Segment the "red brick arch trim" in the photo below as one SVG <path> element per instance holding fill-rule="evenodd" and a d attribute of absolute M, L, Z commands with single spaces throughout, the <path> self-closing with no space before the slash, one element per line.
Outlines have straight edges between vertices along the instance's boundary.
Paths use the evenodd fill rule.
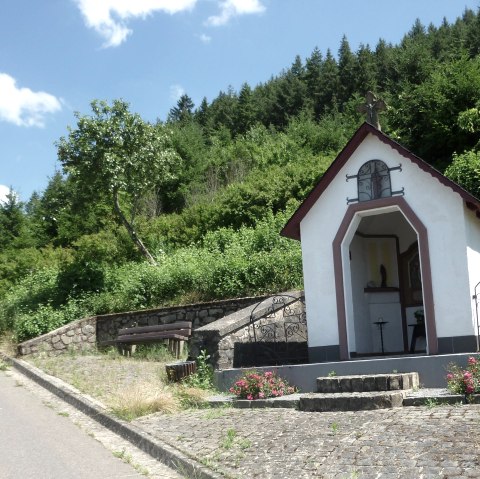
<path fill-rule="evenodd" d="M 427 229 L 403 197 L 389 197 L 350 205 L 347 210 L 332 244 L 333 248 L 334 270 L 335 278 L 337 313 L 339 338 L 340 360 L 349 360 L 347 332 L 347 322 L 345 304 L 344 278 L 343 274 L 341 246 L 350 225 L 356 214 L 363 211 L 369 211 L 381 208 L 396 206 L 417 232 L 421 264 L 423 293 L 424 306 L 428 345 L 428 354 L 433 355 L 437 354 L 438 350 L 432 282 L 431 269 Z"/>

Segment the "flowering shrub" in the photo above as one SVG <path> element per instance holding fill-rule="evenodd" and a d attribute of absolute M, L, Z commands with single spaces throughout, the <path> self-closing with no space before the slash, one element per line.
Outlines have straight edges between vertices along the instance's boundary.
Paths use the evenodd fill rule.
<path fill-rule="evenodd" d="M 293 393 L 298 390 L 294 387 L 288 385 L 287 381 L 277 376 L 274 372 L 268 371 L 262 374 L 255 371 L 251 371 L 236 381 L 229 391 L 241 399 L 246 399 L 250 400 L 263 399 L 271 397 L 278 397 Z"/>
<path fill-rule="evenodd" d="M 446 377 L 447 381 L 447 388 L 451 391 L 458 394 L 470 395 L 476 393 L 480 393 L 480 358 L 469 357 L 466 369 L 461 368 L 455 364 L 451 364 L 449 367 L 448 373 Z"/>

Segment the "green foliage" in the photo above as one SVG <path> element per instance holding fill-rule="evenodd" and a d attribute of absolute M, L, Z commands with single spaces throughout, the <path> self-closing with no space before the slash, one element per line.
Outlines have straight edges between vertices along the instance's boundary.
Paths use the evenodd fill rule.
<path fill-rule="evenodd" d="M 447 383 L 447 388 L 454 393 L 468 396 L 480 393 L 480 358 L 478 357 L 470 356 L 467 361 L 467 364 L 465 368 L 460 367 L 458 364 L 452 363 L 448 365 L 448 372 L 446 377 Z"/>
<path fill-rule="evenodd" d="M 462 154 L 454 154 L 452 163 L 448 167 L 445 172 L 446 176 L 460 185 L 465 189 L 478 198 L 480 198 L 480 152 L 473 151 L 469 151 Z"/>
<path fill-rule="evenodd" d="M 57 288 L 58 302 L 62 303 L 69 297 L 77 297 L 89 292 L 97 292 L 103 289 L 104 283 L 105 268 L 122 262 L 127 258 L 132 256 L 131 245 L 122 245 L 118 237 L 114 235 L 112 231 L 103 231 L 101 233 L 83 236 L 73 244 L 73 256 L 60 263 L 60 270 L 57 279 Z"/>
<path fill-rule="evenodd" d="M 188 376 L 184 379 L 183 383 L 188 386 L 202 389 L 211 390 L 214 388 L 213 383 L 213 367 L 209 363 L 210 355 L 208 355 L 206 350 L 202 350 L 199 355 L 196 359 L 196 372 L 193 374 Z"/>
<path fill-rule="evenodd" d="M 19 202 L 17 194 L 11 189 L 6 196 L 6 202 L 0 202 L 0 236 L 1 240 L 0 245 L 0 252 L 11 246 L 21 235 L 24 225 L 25 220 L 22 211 L 23 204 Z"/>
<path fill-rule="evenodd" d="M 480 96 L 480 57 L 471 59 L 465 56 L 459 59 L 438 65 L 424 81 L 417 86 L 405 89 L 392 106 L 395 111 L 391 122 L 397 129 L 401 141 L 405 143 L 417 154 L 437 167 L 443 167 L 454 152 L 460 152 L 474 147 L 478 140 L 477 135 L 461 128 L 458 123 L 459 116 L 464 112 L 475 107 Z"/>
<path fill-rule="evenodd" d="M 367 89 L 373 89 L 390 107 L 380 118 L 383 130 L 439 169 L 476 196 L 480 195 L 479 127 L 480 69 L 480 11 L 465 10 L 462 18 L 427 28 L 417 21 L 398 46 L 380 40 L 374 49 L 362 44 L 354 53 L 344 37 L 340 45 L 338 62 L 330 50 L 321 53 L 317 48 L 304 60 L 297 56 L 289 67 L 254 88 L 245 83 L 238 93 L 230 87 L 208 103 L 205 97 L 196 110 L 190 97 L 185 94 L 171 111 L 167 124 L 150 124 L 130 111 L 127 103 L 119 99 L 110 104 L 93 100 L 91 115 L 76 114 L 77 124 L 56 144 L 64 173 L 55 172 L 43 193 L 36 193 L 24 204 L 13 195 L 0 209 L 0 330 L 14 329 L 22 339 L 72 319 L 74 315 L 96 314 L 176 303 L 282 291 L 302 286 L 300 244 L 283 239 L 278 234 L 293 211 L 314 186 L 363 120 L 357 109 Z M 159 261 L 159 266 L 139 263 L 142 254 L 152 262 Z"/>
<path fill-rule="evenodd" d="M 171 139 L 167 130 L 161 124 L 153 125 L 143 121 L 139 115 L 130 113 L 128 103 L 115 99 L 110 107 L 105 101 L 92 101 L 93 116 L 82 116 L 76 112 L 77 129 L 70 129 L 68 138 L 61 137 L 57 144 L 59 159 L 64 169 L 76 186 L 87 192 L 94 198 L 100 193 L 109 195 L 113 206 L 121 223 L 126 227 L 133 241 L 148 260 L 154 261 L 134 230 L 134 221 L 137 211 L 138 203 L 149 192 L 153 191 L 172 179 L 172 165 L 180 160 L 171 146 Z"/>
<path fill-rule="evenodd" d="M 76 319 L 90 315 L 90 311 L 85 308 L 85 303 L 81 301 L 71 300 L 63 306 L 59 307 L 54 307 L 50 304 L 40 304 L 35 311 L 27 311 L 16 316 L 13 327 L 13 331 L 18 341 L 23 341 L 35 337 L 53 330 L 62 326 Z"/>

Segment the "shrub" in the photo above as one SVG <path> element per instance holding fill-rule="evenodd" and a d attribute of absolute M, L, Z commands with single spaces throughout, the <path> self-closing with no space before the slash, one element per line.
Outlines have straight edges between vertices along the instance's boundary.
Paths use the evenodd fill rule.
<path fill-rule="evenodd" d="M 39 305 L 35 311 L 28 311 L 17 316 L 13 325 L 13 331 L 16 337 L 19 342 L 27 340 L 49 332 L 77 319 L 91 315 L 91 313 L 85 301 L 72 299 L 64 305 L 58 308 L 54 308 L 51 304 Z"/>
<path fill-rule="evenodd" d="M 449 365 L 447 377 L 447 388 L 454 393 L 461 394 L 468 396 L 475 393 L 480 393 L 480 357 L 469 357 L 468 360 L 466 369 L 462 369 L 458 365 L 453 363 Z"/>
<path fill-rule="evenodd" d="M 246 399 L 250 400 L 263 399 L 271 397 L 278 397 L 290 394 L 292 394 L 298 390 L 294 387 L 288 385 L 287 381 L 277 376 L 275 372 L 268 371 L 262 374 L 255 371 L 254 371 L 248 373 L 236 381 L 229 391 L 241 399 Z"/>
<path fill-rule="evenodd" d="M 193 374 L 186 377 L 183 382 L 185 386 L 206 390 L 211 390 L 214 388 L 213 381 L 214 375 L 213 371 L 213 367 L 209 363 L 210 355 L 208 355 L 206 350 L 202 350 L 196 359 L 196 372 Z"/>

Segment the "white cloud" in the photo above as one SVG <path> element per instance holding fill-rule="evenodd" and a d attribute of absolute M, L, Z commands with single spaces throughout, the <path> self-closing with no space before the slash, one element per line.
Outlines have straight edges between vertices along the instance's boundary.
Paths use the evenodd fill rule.
<path fill-rule="evenodd" d="M 219 15 L 209 17 L 207 20 L 207 25 L 218 26 L 224 25 L 229 22 L 230 19 L 235 16 L 247 14 L 258 14 L 264 12 L 265 8 L 259 0 L 223 0 L 219 2 L 220 11 L 221 10 Z"/>
<path fill-rule="evenodd" d="M 207 44 L 209 44 L 210 43 L 212 39 L 211 37 L 207 35 L 202 33 L 203 34 L 199 35 L 199 39 L 200 39 L 202 43 Z"/>
<path fill-rule="evenodd" d="M 27 88 L 21 88 L 17 87 L 15 79 L 9 75 L 4 73 L 0 73 L 0 121 L 6 121 L 19 126 L 28 126 L 43 127 L 45 123 L 45 115 L 58 111 L 62 108 L 60 100 L 48 93 L 44 92 L 35 92 Z"/>
<path fill-rule="evenodd" d="M 144 18 L 153 13 L 159 11 L 170 14 L 174 14 L 180 12 L 192 9 L 198 0 L 74 0 L 77 4 L 83 15 L 87 26 L 96 30 L 105 40 L 104 47 L 113 47 L 118 46 L 125 41 L 128 35 L 132 32 L 127 25 L 128 20 L 134 18 Z"/>
<path fill-rule="evenodd" d="M 10 191 L 10 188 L 4 185 L 1 185 L 0 183 L 0 203 L 5 203 L 7 199 L 7 196 Z"/>
<path fill-rule="evenodd" d="M 181 85 L 175 84 L 170 87 L 170 97 L 172 101 L 177 102 L 180 98 L 181 96 L 185 94 L 185 90 Z"/>

